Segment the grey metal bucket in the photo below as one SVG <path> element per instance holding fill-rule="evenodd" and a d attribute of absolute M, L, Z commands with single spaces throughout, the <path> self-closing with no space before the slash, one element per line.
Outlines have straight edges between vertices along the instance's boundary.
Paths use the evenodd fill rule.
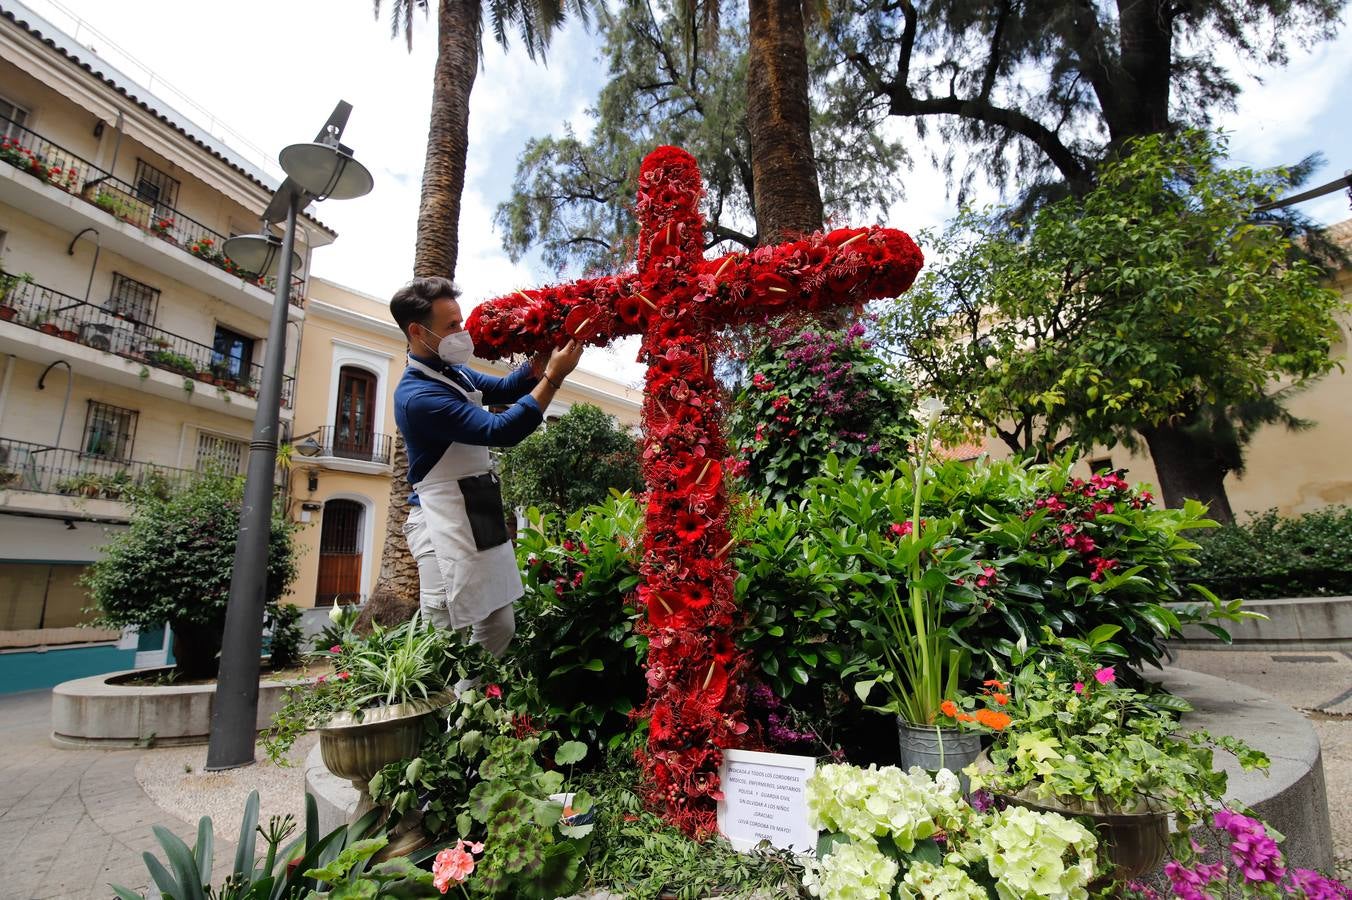
<path fill-rule="evenodd" d="M 914 766 L 930 771 L 946 768 L 956 773 L 977 759 L 981 752 L 981 734 L 931 726 L 914 726 L 898 716 L 897 720 L 901 765 L 904 770 Z"/>

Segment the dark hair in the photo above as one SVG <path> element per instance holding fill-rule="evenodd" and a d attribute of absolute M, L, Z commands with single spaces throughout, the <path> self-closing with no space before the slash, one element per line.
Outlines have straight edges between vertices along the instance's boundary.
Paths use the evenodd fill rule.
<path fill-rule="evenodd" d="M 413 323 L 425 324 L 430 316 L 434 302 L 444 298 L 457 299 L 461 292 L 450 279 L 440 276 L 416 277 L 394 293 L 390 303 L 391 314 L 403 332 L 408 336 L 409 325 Z"/>

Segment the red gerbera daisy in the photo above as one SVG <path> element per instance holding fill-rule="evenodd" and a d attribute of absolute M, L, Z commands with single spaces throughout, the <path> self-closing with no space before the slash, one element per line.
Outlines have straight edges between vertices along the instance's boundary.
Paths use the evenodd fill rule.
<path fill-rule="evenodd" d="M 673 523 L 673 529 L 678 538 L 685 542 L 690 543 L 696 541 L 703 535 L 708 523 L 705 519 L 688 510 L 677 515 Z"/>
<path fill-rule="evenodd" d="M 650 308 L 637 294 L 619 298 L 615 305 L 615 310 L 618 316 L 626 325 L 641 327 L 645 324 Z"/>

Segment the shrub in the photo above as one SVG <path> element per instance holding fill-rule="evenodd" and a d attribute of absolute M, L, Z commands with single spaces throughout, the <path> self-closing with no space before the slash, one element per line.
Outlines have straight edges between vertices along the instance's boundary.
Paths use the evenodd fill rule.
<path fill-rule="evenodd" d="M 504 499 L 509 507 L 534 506 L 544 511 L 566 515 L 587 505 L 604 502 L 611 490 L 634 491 L 641 489 L 637 450 L 634 438 L 618 427 L 614 418 L 594 405 L 578 404 L 545 428 L 503 454 L 502 461 Z"/>
<path fill-rule="evenodd" d="M 159 493 L 156 484 L 131 491 L 132 512 L 128 529 L 114 536 L 82 580 L 104 623 L 114 627 L 160 628 L 167 621 L 175 632 L 175 656 L 184 674 L 210 674 L 224 624 L 239 526 L 244 479 L 207 472 L 175 493 Z M 275 604 L 297 575 L 292 539 L 294 528 L 287 520 L 281 504 L 275 504 L 272 516 L 265 596 L 268 605 Z"/>
<path fill-rule="evenodd" d="M 1223 526 L 1199 541 L 1200 546 L 1193 554 L 1198 562 L 1183 572 L 1183 580 L 1204 584 L 1222 597 L 1252 599 L 1341 595 L 1352 594 L 1352 508 L 1337 505 L 1291 518 L 1281 518 L 1275 509 L 1254 516 L 1246 523 Z"/>
<path fill-rule="evenodd" d="M 638 613 L 631 594 L 639 582 L 638 563 L 643 509 L 630 495 L 617 495 L 602 504 L 576 511 L 565 520 L 533 509 L 527 514 L 533 523 L 516 546 L 526 592 L 518 604 L 518 630 L 503 663 L 533 677 L 532 691 L 539 692 L 530 705 L 540 710 L 551 728 L 569 737 L 604 746 L 620 739 L 630 728 L 629 711 L 642 703 L 646 688 L 640 664 L 647 642 L 633 630 Z"/>
<path fill-rule="evenodd" d="M 268 610 L 266 625 L 271 629 L 269 644 L 271 666 L 275 669 L 283 669 L 292 667 L 300 661 L 303 636 L 300 620 L 302 616 L 301 608 L 289 603 L 279 603 Z"/>
<path fill-rule="evenodd" d="M 1210 525 L 1195 502 L 1182 510 L 1156 509 L 1147 493 L 1129 488 L 1119 473 L 1102 473 L 1087 481 L 1070 477 L 1073 460 L 1068 454 L 1048 465 L 1015 462 L 943 463 L 926 479 L 922 510 L 929 527 L 943 527 L 942 563 L 930 567 L 952 579 L 946 617 L 972 655 L 970 681 L 1007 667 L 1019 648 L 1037 645 L 1044 632 L 1079 637 L 1104 624 L 1118 627 L 1104 651 L 1133 666 L 1157 660 L 1182 623 L 1236 612 L 1178 577 L 1196 545 L 1186 535 Z M 801 505 L 744 500 L 737 519 L 737 596 L 744 619 L 735 639 L 754 658 L 754 674 L 774 696 L 752 705 L 765 712 L 765 737 L 772 743 L 794 712 L 814 726 L 823 742 L 868 751 L 881 731 L 860 716 L 861 698 L 851 689 L 882 677 L 877 632 L 869 627 L 887 580 L 907 577 L 895 563 L 911 503 L 911 485 L 904 472 L 875 475 L 833 457 L 824 462 L 824 475 L 809 482 Z M 536 674 L 547 720 L 557 730 L 605 745 L 628 730 L 624 713 L 643 700 L 642 640 L 633 631 L 638 612 L 628 596 L 637 583 L 641 509 L 632 498 L 618 497 L 601 506 L 581 510 L 560 527 L 547 518 L 542 529 L 529 531 L 518 548 L 527 588 L 509 661 L 521 671 Z M 1192 596 L 1201 601 L 1176 610 L 1165 604 Z"/>
<path fill-rule="evenodd" d="M 863 469 L 878 472 L 891 467 L 891 461 L 904 453 L 916 430 L 908 411 L 913 397 L 908 385 L 891 377 L 865 336 L 865 325 L 857 323 L 840 332 L 774 328 L 766 345 L 750 359 L 751 380 L 735 398 L 729 419 L 729 445 L 738 448 L 745 490 L 777 500 L 798 498 L 808 480 L 821 473 L 823 462 L 829 454 L 860 458 Z"/>

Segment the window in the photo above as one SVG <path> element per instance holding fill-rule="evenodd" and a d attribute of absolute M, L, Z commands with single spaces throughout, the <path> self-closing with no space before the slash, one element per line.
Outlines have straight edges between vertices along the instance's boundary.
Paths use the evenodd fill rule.
<path fill-rule="evenodd" d="M 127 319 L 137 325 L 143 326 L 153 324 L 160 291 L 133 279 L 115 272 L 110 297 L 106 308 L 109 312 Z"/>
<path fill-rule="evenodd" d="M 347 458 L 371 459 L 374 445 L 374 415 L 376 384 L 376 377 L 366 370 L 344 365 L 340 370 L 334 436 L 334 455 Z"/>
<path fill-rule="evenodd" d="M 119 460 L 130 459 L 137 417 L 137 411 L 120 408 L 95 401 L 89 401 L 82 450 L 86 455 Z"/>
<path fill-rule="evenodd" d="M 247 442 L 204 432 L 199 432 L 197 445 L 196 464 L 197 471 L 218 470 L 226 474 L 238 474 L 242 472 L 248 449 Z"/>
<path fill-rule="evenodd" d="M 1091 458 L 1088 463 L 1089 468 L 1091 473 L 1096 474 L 1106 471 L 1115 471 L 1110 455 L 1101 457 Z"/>
<path fill-rule="evenodd" d="M 213 369 L 219 366 L 224 374 L 243 385 L 252 379 L 252 364 L 254 352 L 255 339 L 243 335 L 218 325 L 215 331 L 213 344 L 212 365 Z"/>
<path fill-rule="evenodd" d="M 0 97 L 0 136 L 21 139 L 24 133 L 22 128 L 27 124 L 29 111 L 12 102 Z"/>
<path fill-rule="evenodd" d="M 136 197 L 156 206 L 156 215 L 172 215 L 171 208 L 176 205 L 179 182 L 163 172 L 138 159 L 134 182 Z"/>
<path fill-rule="evenodd" d="M 38 645 L 56 639 L 55 643 L 85 643 L 116 639 L 118 632 L 77 627 L 89 623 L 94 615 L 87 610 L 89 599 L 79 580 L 86 570 L 84 564 L 48 563 L 0 563 L 0 647 L 6 648 Z M 55 629 L 70 629 L 60 633 Z"/>

